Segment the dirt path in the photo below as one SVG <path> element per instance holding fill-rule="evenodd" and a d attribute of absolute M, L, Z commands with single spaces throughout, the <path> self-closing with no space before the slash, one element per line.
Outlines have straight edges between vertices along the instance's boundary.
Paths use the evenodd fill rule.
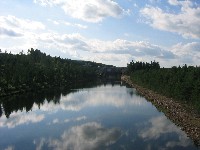
<path fill-rule="evenodd" d="M 133 87 L 142 95 L 149 101 L 153 103 L 156 107 L 156 108 L 165 113 L 166 116 L 184 131 L 185 131 L 190 138 L 194 141 L 195 145 L 200 146 L 200 116 L 196 113 L 194 112 L 192 108 L 190 108 L 185 105 L 170 98 L 168 98 L 157 93 L 153 91 L 142 87 L 135 84 L 131 81 L 129 76 L 122 76 L 122 78 L 121 79 L 128 84 Z"/>

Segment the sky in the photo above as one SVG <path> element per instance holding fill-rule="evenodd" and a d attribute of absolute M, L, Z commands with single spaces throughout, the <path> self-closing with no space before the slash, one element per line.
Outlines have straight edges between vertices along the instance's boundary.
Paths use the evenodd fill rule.
<path fill-rule="evenodd" d="M 2 52 L 10 52 L 15 54 L 21 52 L 27 53 L 28 49 L 33 48 L 54 56 L 76 60 L 84 60 L 97 62 L 121 67 L 125 67 L 131 61 L 140 61 L 149 62 L 154 60 L 159 62 L 162 67 L 183 66 L 184 64 L 198 66 L 200 65 L 200 0 L 111 0 L 0 0 L 0 48 Z"/>

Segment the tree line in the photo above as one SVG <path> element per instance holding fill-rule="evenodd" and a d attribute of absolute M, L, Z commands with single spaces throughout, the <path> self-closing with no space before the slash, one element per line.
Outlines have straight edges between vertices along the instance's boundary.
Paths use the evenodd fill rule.
<path fill-rule="evenodd" d="M 132 80 L 136 83 L 140 85 L 153 90 L 159 93 L 164 95 L 190 104 L 196 107 L 199 112 L 200 112 L 200 67 L 189 66 L 185 65 L 181 67 L 182 66 L 174 66 L 171 68 L 160 68 L 160 67 L 159 63 L 154 61 L 154 62 L 149 63 L 137 62 L 136 63 L 132 62 L 131 63 L 127 65 L 128 69 L 130 75 Z M 139 65 L 140 67 L 137 66 Z"/>
<path fill-rule="evenodd" d="M 52 57 L 40 51 L 41 50 L 30 48 L 27 54 L 24 54 L 23 51 L 18 54 L 13 54 L 5 52 L 5 53 L 0 52 L 0 96 L 9 94 L 10 93 L 16 93 L 31 90 L 49 87 L 54 86 L 68 86 L 73 83 L 78 81 L 89 80 L 95 79 L 98 75 L 97 73 L 100 68 L 106 66 L 104 64 L 87 61 L 82 61 L 66 59 L 63 59 L 59 57 Z"/>
<path fill-rule="evenodd" d="M 132 61 L 128 64 L 127 65 L 127 71 L 130 73 L 138 70 L 142 70 L 155 69 L 159 69 L 160 67 L 159 63 L 154 61 L 152 62 L 151 60 L 151 63 L 145 62 L 141 62 L 137 61 L 137 62 Z"/>

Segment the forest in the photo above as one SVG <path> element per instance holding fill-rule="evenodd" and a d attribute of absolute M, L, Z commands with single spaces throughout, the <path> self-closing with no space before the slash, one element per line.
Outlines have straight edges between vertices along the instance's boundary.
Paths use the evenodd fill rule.
<path fill-rule="evenodd" d="M 186 64 L 181 67 L 182 66 L 174 66 L 170 68 L 160 68 L 160 66 L 158 62 L 145 63 L 143 62 L 133 62 L 133 61 L 128 64 L 127 63 L 128 73 L 131 76 L 131 80 L 135 83 L 142 86 L 155 91 L 161 94 L 191 105 L 195 107 L 200 113 L 200 67 L 198 66 L 187 66 Z"/>
<path fill-rule="evenodd" d="M 40 51 L 41 50 L 30 48 L 27 54 L 24 54 L 23 51 L 18 54 L 13 54 L 5 52 L 5 53 L 0 52 L 0 96 L 19 93 L 23 92 L 47 88 L 57 86 L 61 87 L 62 86 L 69 86 L 73 83 L 96 79 L 98 75 L 99 68 L 102 68 L 108 66 L 103 64 L 87 61 L 72 60 L 68 59 L 63 59 L 59 57 L 52 57 Z"/>

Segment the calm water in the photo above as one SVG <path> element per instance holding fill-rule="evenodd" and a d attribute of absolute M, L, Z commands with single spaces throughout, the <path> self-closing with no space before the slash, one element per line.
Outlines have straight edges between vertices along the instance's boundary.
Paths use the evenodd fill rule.
<path fill-rule="evenodd" d="M 9 98 L 7 98 L 5 102 L 1 103 L 0 116 L 0 149 L 13 150 L 41 150 L 45 149 L 60 150 L 78 150 L 101 149 L 130 149 L 141 150 L 172 149 L 176 150 L 181 149 L 186 149 L 190 150 L 197 149 L 183 131 L 166 118 L 164 114 L 160 112 L 149 102 L 144 98 L 138 95 L 135 89 L 126 87 L 126 86 L 119 83 L 115 84 L 103 84 L 88 88 L 70 90 L 66 92 L 54 91 L 45 92 L 40 94 L 32 94 Z"/>

